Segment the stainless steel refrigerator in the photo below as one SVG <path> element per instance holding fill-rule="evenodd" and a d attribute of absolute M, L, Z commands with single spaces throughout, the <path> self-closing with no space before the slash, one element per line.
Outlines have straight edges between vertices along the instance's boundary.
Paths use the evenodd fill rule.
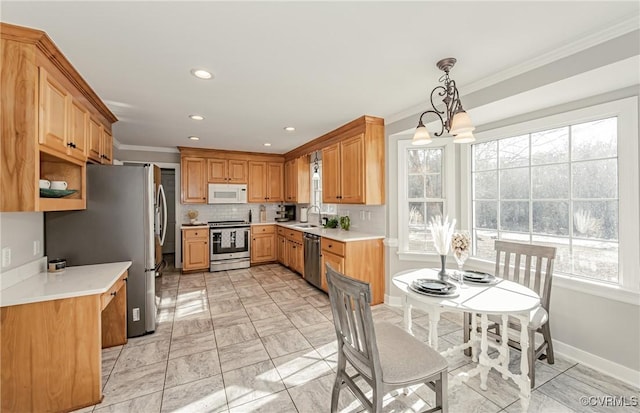
<path fill-rule="evenodd" d="M 162 202 L 162 190 L 156 187 L 154 180 L 154 166 L 146 164 L 127 166 L 87 165 L 87 209 L 81 211 L 45 212 L 45 252 L 49 259 L 65 257 L 68 266 L 84 265 L 122 261 L 133 261 L 129 271 L 127 291 L 127 304 L 128 338 L 154 332 L 156 324 L 155 277 L 162 258 L 155 255 L 156 239 L 163 239 L 163 216 L 166 217 L 166 202 Z"/>

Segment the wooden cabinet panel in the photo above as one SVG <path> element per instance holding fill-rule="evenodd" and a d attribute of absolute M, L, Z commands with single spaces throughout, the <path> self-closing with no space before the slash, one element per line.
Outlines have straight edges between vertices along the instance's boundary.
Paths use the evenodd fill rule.
<path fill-rule="evenodd" d="M 220 159 L 207 159 L 208 169 L 208 182 L 213 183 L 227 183 L 227 161 Z"/>
<path fill-rule="evenodd" d="M 0 308 L 1 350 L 1 411 L 6 412 L 54 412 L 74 410 L 101 402 L 101 349 L 100 296 L 97 294 Z"/>
<path fill-rule="evenodd" d="M 102 133 L 102 138 L 101 149 L 102 147 L 101 162 L 103 164 L 112 164 L 113 160 L 112 161 L 113 153 L 113 137 L 110 132 L 103 128 Z"/>
<path fill-rule="evenodd" d="M 294 250 L 293 254 L 295 255 L 295 266 L 291 267 L 295 271 L 304 276 L 304 243 L 295 243 L 293 250 Z"/>
<path fill-rule="evenodd" d="M 284 200 L 287 202 L 304 203 L 310 203 L 310 180 L 309 157 L 307 156 L 298 158 L 287 161 L 284 165 L 285 195 Z"/>
<path fill-rule="evenodd" d="M 327 147 L 322 150 L 322 193 L 323 203 L 340 203 L 340 180 L 341 173 L 340 170 L 340 143 L 335 144 Z"/>
<path fill-rule="evenodd" d="M 341 187 L 340 200 L 342 203 L 355 204 L 365 203 L 364 194 L 365 175 L 366 173 L 364 159 L 364 135 L 361 135 L 345 140 L 340 143 L 340 158 L 341 170 L 340 189 Z"/>
<path fill-rule="evenodd" d="M 71 106 L 70 113 L 70 122 L 69 141 L 67 144 L 69 148 L 69 154 L 73 157 L 82 161 L 86 161 L 87 155 L 86 151 L 87 147 L 88 127 L 88 120 L 89 116 L 87 111 L 80 103 L 73 99 Z"/>
<path fill-rule="evenodd" d="M 128 272 L 125 272 L 108 292 L 111 297 L 110 302 L 103 310 L 101 315 L 102 323 L 102 348 L 106 348 L 126 344 L 127 340 L 127 286 Z"/>
<path fill-rule="evenodd" d="M 268 202 L 282 202 L 284 199 L 284 181 L 283 177 L 284 167 L 283 163 L 277 162 L 268 162 L 267 177 L 267 198 Z"/>
<path fill-rule="evenodd" d="M 181 160 L 181 200 L 183 204 L 202 204 L 206 203 L 207 186 L 206 179 L 206 163 L 204 158 L 183 157 Z"/>
<path fill-rule="evenodd" d="M 40 80 L 39 84 L 40 90 L 39 98 L 40 104 L 39 121 L 40 119 L 39 138 L 40 144 L 64 154 L 68 153 L 67 152 L 69 107 L 70 96 L 66 89 L 50 75 L 44 68 L 40 68 Z"/>
<path fill-rule="evenodd" d="M 267 166 L 265 162 L 248 161 L 248 202 L 267 202 L 267 196 L 265 180 L 267 175 Z"/>
<path fill-rule="evenodd" d="M 252 234 L 251 247 L 251 264 L 258 263 L 271 262 L 276 260 L 277 256 L 276 245 L 276 237 L 275 233 L 270 233 L 266 234 Z"/>
<path fill-rule="evenodd" d="M 247 167 L 248 169 L 247 161 L 241 160 L 237 160 L 229 159 L 228 162 L 228 173 L 229 183 L 238 184 L 247 184 Z"/>
<path fill-rule="evenodd" d="M 289 266 L 288 255 L 288 247 L 286 238 L 281 235 L 277 235 L 277 261 L 281 264 L 285 266 Z"/>
<path fill-rule="evenodd" d="M 89 118 L 89 125 L 88 148 L 87 157 L 97 162 L 101 162 L 102 148 L 102 127 L 99 122 L 92 118 Z"/>
<path fill-rule="evenodd" d="M 200 228 L 196 229 L 187 229 L 183 230 L 183 271 L 200 270 L 209 268 L 210 259 L 209 242 L 209 232 L 207 228 Z"/>
<path fill-rule="evenodd" d="M 283 172 L 284 167 L 282 162 L 272 162 L 250 161 L 248 163 L 249 176 L 248 183 L 248 202 L 280 202 L 284 200 Z"/>
<path fill-rule="evenodd" d="M 345 258 L 327 251 L 322 251 L 321 268 L 321 287 L 325 292 L 329 290 L 328 289 L 326 278 L 326 265 L 327 263 L 335 270 L 339 272 L 344 273 L 345 262 Z"/>

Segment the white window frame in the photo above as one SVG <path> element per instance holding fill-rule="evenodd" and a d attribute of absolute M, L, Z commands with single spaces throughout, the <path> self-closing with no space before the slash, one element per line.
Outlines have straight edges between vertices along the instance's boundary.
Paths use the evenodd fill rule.
<path fill-rule="evenodd" d="M 476 143 L 484 142 L 577 124 L 616 116 L 618 120 L 618 180 L 619 202 L 619 281 L 618 285 L 569 274 L 554 273 L 554 284 L 594 295 L 603 296 L 637 305 L 640 289 L 640 182 L 638 164 L 639 159 L 638 146 L 638 97 L 632 97 L 562 113 L 513 125 L 482 132 L 476 134 Z M 467 222 L 471 222 L 472 213 L 471 200 L 471 145 L 463 145 L 461 149 L 460 181 L 462 193 L 461 214 Z M 477 258 L 471 257 L 467 263 L 489 271 L 493 270 L 495 263 Z"/>
<path fill-rule="evenodd" d="M 452 220 L 457 216 L 456 205 L 455 174 L 456 166 L 453 139 L 441 138 L 434 138 L 433 143 L 426 145 L 411 145 L 411 139 L 404 139 L 398 140 L 398 241 L 398 256 L 400 260 L 435 262 L 439 262 L 439 256 L 434 248 L 429 248 L 426 252 L 408 251 L 409 232 L 407 223 L 409 214 L 408 207 L 408 180 L 407 149 L 423 149 L 443 148 L 442 171 L 442 188 L 444 201 L 443 206 L 443 212 Z"/>

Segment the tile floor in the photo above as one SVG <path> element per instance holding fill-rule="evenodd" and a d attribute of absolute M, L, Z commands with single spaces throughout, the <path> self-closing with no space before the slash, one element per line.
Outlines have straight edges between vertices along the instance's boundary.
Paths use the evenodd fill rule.
<path fill-rule="evenodd" d="M 336 359 L 336 343 L 328 297 L 309 285 L 296 274 L 279 265 L 264 265 L 246 270 L 182 275 L 169 269 L 157 280 L 158 328 L 154 334 L 131 339 L 126 345 L 103 350 L 104 398 L 102 403 L 79 411 L 84 412 L 302 412 L 329 412 Z M 557 356 L 555 365 L 537 362 L 537 386 L 532 395 L 529 412 L 640 411 L 639 407 L 615 408 L 592 407 L 590 411 L 580 404 L 580 396 L 638 396 L 639 390 Z M 480 391 L 477 377 L 462 385 L 450 386 L 448 393 L 451 412 L 520 412 L 517 387 L 492 371 L 488 381 L 489 391 Z M 434 402 L 433 394 L 424 386 L 416 386 L 406 395 L 386 395 L 385 412 L 417 412 L 429 408 Z M 439 328 L 439 347 L 445 349 L 462 341 L 461 320 L 452 313 L 445 313 Z M 402 309 L 379 305 L 372 308 L 375 321 L 386 321 L 402 325 Z M 359 412 L 364 408 L 348 390 L 342 390 L 339 408 L 343 412 Z M 448 358 L 451 376 L 474 367 L 469 358 L 461 354 Z M 428 322 L 426 315 L 414 310 L 414 329 L 417 336 L 426 340 Z M 511 358 L 514 369 L 519 367 L 518 353 Z"/>

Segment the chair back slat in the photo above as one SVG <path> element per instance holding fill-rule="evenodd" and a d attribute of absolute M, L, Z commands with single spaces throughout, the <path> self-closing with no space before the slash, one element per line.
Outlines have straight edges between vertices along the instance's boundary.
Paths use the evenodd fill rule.
<path fill-rule="evenodd" d="M 369 284 L 345 276 L 332 269 L 330 265 L 326 264 L 326 273 L 330 299 L 336 333 L 339 340 L 338 345 L 342 347 L 345 355 L 354 366 L 365 376 L 370 379 L 381 376 L 378 358 L 378 353 L 373 326 L 373 320 L 370 309 L 371 295 Z"/>
<path fill-rule="evenodd" d="M 542 306 L 548 310 L 549 306 L 553 265 L 556 254 L 556 248 L 552 247 L 503 241 L 495 241 L 496 259 L 496 275 L 502 274 L 502 278 L 517 282 L 533 290 L 540 295 Z M 515 256 L 513 267 L 511 264 L 511 253 Z"/>

